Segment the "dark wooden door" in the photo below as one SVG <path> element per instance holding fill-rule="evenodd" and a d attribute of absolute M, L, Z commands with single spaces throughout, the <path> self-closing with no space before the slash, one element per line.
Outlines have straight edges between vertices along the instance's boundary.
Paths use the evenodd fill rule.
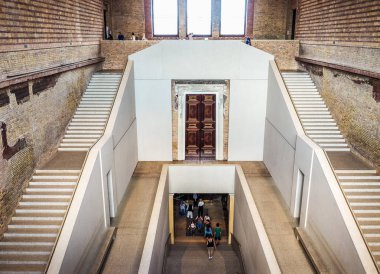
<path fill-rule="evenodd" d="M 186 97 L 186 117 L 185 152 L 185 159 L 215 159 L 216 147 L 215 143 L 216 135 L 216 95 L 208 94 L 188 94 Z"/>

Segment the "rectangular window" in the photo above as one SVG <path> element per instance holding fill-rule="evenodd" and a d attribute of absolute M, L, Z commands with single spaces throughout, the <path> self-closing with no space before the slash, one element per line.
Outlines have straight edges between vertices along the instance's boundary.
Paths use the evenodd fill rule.
<path fill-rule="evenodd" d="M 211 0 L 187 0 L 187 34 L 192 33 L 195 35 L 200 35 L 211 36 Z"/>
<path fill-rule="evenodd" d="M 153 34 L 157 36 L 158 35 L 178 35 L 178 0 L 153 0 Z"/>
<path fill-rule="evenodd" d="M 220 35 L 245 35 L 246 8 L 246 0 L 221 0 L 221 20 Z"/>

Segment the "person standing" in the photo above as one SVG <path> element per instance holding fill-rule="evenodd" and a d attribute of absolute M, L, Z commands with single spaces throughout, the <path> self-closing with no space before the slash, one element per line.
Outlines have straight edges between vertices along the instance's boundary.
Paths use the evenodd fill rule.
<path fill-rule="evenodd" d="M 218 223 L 216 224 L 215 233 L 215 244 L 218 245 L 221 239 L 221 231 L 220 224 Z"/>
<path fill-rule="evenodd" d="M 120 40 L 124 40 L 125 39 L 124 35 L 120 32 L 118 32 L 118 34 L 117 39 Z"/>
<path fill-rule="evenodd" d="M 198 204 L 198 217 L 201 216 L 203 216 L 204 202 L 200 197 Z"/>
<path fill-rule="evenodd" d="M 189 203 L 187 207 L 187 218 L 193 219 L 193 204 L 191 203 Z"/>
<path fill-rule="evenodd" d="M 209 260 L 213 258 L 214 252 L 214 251 L 216 248 L 214 239 L 212 237 L 208 237 L 207 240 L 206 245 L 207 243 L 208 254 L 208 258 Z"/>

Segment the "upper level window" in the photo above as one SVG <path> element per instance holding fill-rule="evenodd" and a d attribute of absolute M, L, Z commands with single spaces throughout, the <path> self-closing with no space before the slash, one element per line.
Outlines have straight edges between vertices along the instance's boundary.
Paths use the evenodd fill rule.
<path fill-rule="evenodd" d="M 220 35 L 244 35 L 245 31 L 246 9 L 246 0 L 221 0 L 221 20 Z"/>
<path fill-rule="evenodd" d="M 178 0 L 153 0 L 153 35 L 178 35 Z"/>
<path fill-rule="evenodd" d="M 211 35 L 211 0 L 187 0 L 187 34 L 192 33 L 195 35 L 207 35 L 207 36 Z"/>

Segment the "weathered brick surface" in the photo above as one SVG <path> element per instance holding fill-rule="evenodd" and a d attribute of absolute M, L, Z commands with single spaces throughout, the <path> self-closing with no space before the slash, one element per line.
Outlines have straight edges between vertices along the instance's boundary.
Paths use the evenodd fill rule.
<path fill-rule="evenodd" d="M 380 104 L 375 101 L 372 97 L 372 86 L 368 78 L 312 65 L 307 65 L 306 68 L 310 73 L 327 105 L 333 116 L 336 120 L 342 132 L 354 149 L 364 157 L 369 160 L 375 165 L 380 165 Z"/>
<path fill-rule="evenodd" d="M 100 41 L 103 35 L 103 0 L 64 0 L 60 1 L 48 0 L 10 0 L 0 2 L 0 25 L 2 26 L 0 36 L 0 81 L 13 76 L 46 69 L 99 56 L 100 52 Z M 14 86 L 0 90 L 1 98 L 0 114 L 1 120 L 7 124 L 7 134 L 9 146 L 13 146 L 19 138 L 25 138 L 27 146 L 7 161 L 0 155 L 0 236 L 3 231 L 20 198 L 24 186 L 30 178 L 35 167 L 42 164 L 56 148 L 59 140 L 73 113 L 89 79 L 92 72 L 100 68 L 97 64 L 57 75 L 35 80 L 28 83 L 20 84 L 21 90 Z M 22 98 L 16 100 L 16 96 L 20 96 L 17 90 L 22 91 Z M 4 146 L 0 141 L 1 148 Z"/>
<path fill-rule="evenodd" d="M 23 187 L 32 174 L 35 167 L 42 164 L 56 148 L 63 133 L 76 108 L 82 93 L 84 90 L 92 73 L 95 69 L 99 69 L 96 65 L 87 67 L 64 73 L 58 76 L 53 82 L 55 85 L 34 95 L 30 89 L 30 100 L 21 104 L 17 104 L 14 94 L 10 94 L 9 87 L 6 91 L 10 99 L 10 104 L 0 107 L 0 114 L 1 120 L 7 124 L 7 129 L 8 145 L 13 146 L 19 138 L 25 138 L 27 143 L 27 147 L 16 154 L 9 160 L 0 159 L 0 234 L 2 233 L 11 215 L 14 210 L 21 195 Z M 1 149 L 3 146 L 2 141 L 0 141 Z M 28 85 L 31 87 L 32 83 Z"/>
<path fill-rule="evenodd" d="M 147 41 L 143 41 L 101 41 L 101 56 L 106 58 L 106 59 L 103 65 L 103 69 L 107 70 L 111 69 L 114 70 L 121 70 L 125 68 L 128 59 L 128 55 L 132 54 L 138 51 L 142 50 L 155 44 L 160 41 L 153 41 L 151 40 Z"/>
<path fill-rule="evenodd" d="M 353 43 L 359 45 L 371 45 L 379 47 L 380 41 L 380 25 L 378 24 L 380 15 L 380 0 L 364 1 L 319 0 L 299 0 L 299 19 L 296 34 L 297 39 L 305 41 L 315 41 L 324 43 Z"/>
<path fill-rule="evenodd" d="M 311 59 L 313 59 L 341 65 L 354 68 L 371 71 L 375 72 L 380 73 L 380 43 L 378 47 L 367 47 L 353 46 L 312 44 L 301 42 L 300 51 L 300 56 Z"/>
<path fill-rule="evenodd" d="M 103 5 L 102 0 L 65 0 L 61 1 L 47 0 L 36 0 L 32 1 L 20 0 L 9 0 L 0 2 L 1 13 L 0 14 L 0 24 L 2 28 L 0 35 L 0 46 L 13 46 L 19 44 L 28 46 L 28 44 L 45 43 L 80 42 L 98 41 L 102 38 L 103 32 Z"/>
<path fill-rule="evenodd" d="M 35 71 L 79 61 L 100 56 L 100 45 L 87 45 L 85 46 L 78 46 L 64 47 L 40 49 L 33 50 L 17 51 L 0 52 L 0 74 L 0 81 L 10 76 Z"/>
<path fill-rule="evenodd" d="M 253 37 L 256 39 L 286 39 L 288 9 L 289 8 L 288 0 L 259 0 L 254 2 L 254 9 L 253 32 Z"/>
<path fill-rule="evenodd" d="M 106 58 L 103 68 L 106 69 L 118 69 L 116 70 L 124 69 L 129 55 L 158 43 L 159 42 L 150 40 L 148 41 L 102 41 L 101 46 L 101 55 Z M 293 57 L 298 56 L 299 50 L 299 42 L 295 40 L 253 40 L 251 45 L 269 53 L 275 55 L 277 64 L 281 70 L 294 70 L 298 69 L 298 64 Z"/>
<path fill-rule="evenodd" d="M 130 39 L 132 31 L 141 38 L 142 33 L 145 33 L 145 21 L 144 4 L 144 0 L 113 0 L 111 13 L 112 19 L 112 28 L 115 40 L 117 37 L 117 33 L 120 32 L 127 38 L 125 39 Z"/>
<path fill-rule="evenodd" d="M 275 56 L 275 60 L 280 70 L 296 70 L 299 68 L 299 64 L 295 60 L 295 56 L 299 55 L 299 40 L 252 40 L 252 46 L 267 52 Z"/>

